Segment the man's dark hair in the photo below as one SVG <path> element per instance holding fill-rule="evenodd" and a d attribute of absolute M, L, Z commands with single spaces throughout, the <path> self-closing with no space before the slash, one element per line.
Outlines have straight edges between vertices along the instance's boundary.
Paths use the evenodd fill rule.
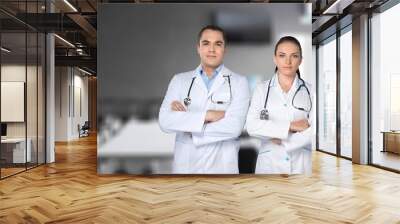
<path fill-rule="evenodd" d="M 200 31 L 198 35 L 198 42 L 199 42 L 201 38 L 204 31 L 207 30 L 211 30 L 221 32 L 223 37 L 224 43 L 225 46 L 227 42 L 225 31 L 220 27 L 215 25 L 206 25 L 208 26 L 204 26 Z"/>

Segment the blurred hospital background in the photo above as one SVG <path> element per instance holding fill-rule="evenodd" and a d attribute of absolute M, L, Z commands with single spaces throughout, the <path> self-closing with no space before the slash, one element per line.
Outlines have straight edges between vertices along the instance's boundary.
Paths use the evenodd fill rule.
<path fill-rule="evenodd" d="M 275 67 L 273 62 L 274 46 L 279 38 L 286 35 L 292 35 L 301 42 L 304 59 L 300 70 L 303 78 L 314 85 L 315 79 L 312 62 L 311 11 L 311 4 L 232 4 L 101 4 L 98 11 L 98 170 L 100 174 L 126 173 L 133 174 L 148 174 L 152 173 L 167 174 L 171 172 L 175 134 L 166 134 L 161 131 L 157 122 L 159 108 L 170 81 L 174 74 L 192 70 L 200 64 L 196 49 L 198 31 L 204 26 L 210 24 L 218 25 L 226 31 L 228 40 L 227 49 L 223 64 L 234 71 L 247 77 L 252 90 L 257 83 L 273 76 Z M 253 173 L 258 147 L 258 140 L 249 138 L 244 129 L 241 139 L 241 148 L 239 154 L 239 168 L 241 173 Z"/>

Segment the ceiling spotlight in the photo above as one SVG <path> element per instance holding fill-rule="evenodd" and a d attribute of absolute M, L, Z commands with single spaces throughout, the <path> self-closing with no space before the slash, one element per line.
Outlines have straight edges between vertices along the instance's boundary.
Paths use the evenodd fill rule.
<path fill-rule="evenodd" d="M 74 12 L 78 12 L 78 10 L 69 2 L 67 1 L 69 0 L 63 0 L 65 4 L 67 4 Z"/>
<path fill-rule="evenodd" d="M 7 53 L 10 53 L 12 51 L 4 47 L 1 47 L 1 51 L 3 51 Z"/>
<path fill-rule="evenodd" d="M 75 45 L 74 45 L 70 42 L 60 36 L 56 34 L 53 35 L 65 43 L 73 48 L 75 48 Z"/>
<path fill-rule="evenodd" d="M 329 14 L 342 14 L 344 9 L 353 3 L 356 0 L 336 0 L 325 10 L 324 11 L 322 14 L 326 15 Z"/>
<path fill-rule="evenodd" d="M 85 70 L 78 67 L 78 71 L 79 70 L 84 73 L 90 76 L 91 76 L 93 75 L 89 72 Z"/>

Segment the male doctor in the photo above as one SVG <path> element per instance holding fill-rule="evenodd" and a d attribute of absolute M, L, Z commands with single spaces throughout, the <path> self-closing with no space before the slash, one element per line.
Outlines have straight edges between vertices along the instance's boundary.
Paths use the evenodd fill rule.
<path fill-rule="evenodd" d="M 179 174 L 238 174 L 238 152 L 240 143 L 238 138 L 242 131 L 245 121 L 250 99 L 248 83 L 246 78 L 231 71 L 223 65 L 223 60 L 226 44 L 225 32 L 219 27 L 210 25 L 201 29 L 198 36 L 197 51 L 200 57 L 200 65 L 194 70 L 175 75 L 170 82 L 159 112 L 159 123 L 162 130 L 169 133 L 176 133 L 173 167 L 173 172 Z"/>

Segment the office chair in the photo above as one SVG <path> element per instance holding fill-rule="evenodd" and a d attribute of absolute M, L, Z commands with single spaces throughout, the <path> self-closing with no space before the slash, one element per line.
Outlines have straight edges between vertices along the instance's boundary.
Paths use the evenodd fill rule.
<path fill-rule="evenodd" d="M 84 125 L 81 128 L 79 124 L 78 126 L 79 136 L 79 138 L 82 137 L 87 137 L 89 134 L 90 124 L 89 126 L 89 121 L 85 121 Z"/>

